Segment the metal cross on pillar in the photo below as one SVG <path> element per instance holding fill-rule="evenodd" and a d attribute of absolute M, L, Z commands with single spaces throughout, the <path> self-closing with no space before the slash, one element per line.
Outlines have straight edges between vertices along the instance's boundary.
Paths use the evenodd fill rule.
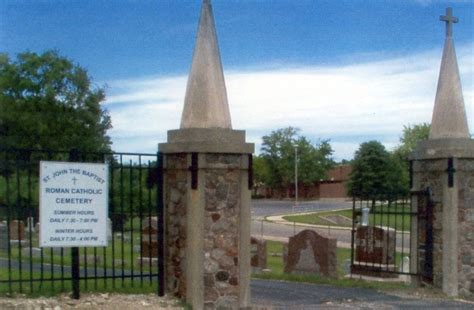
<path fill-rule="evenodd" d="M 452 29 L 453 23 L 458 23 L 459 19 L 458 18 L 453 16 L 452 12 L 452 8 L 448 7 L 447 9 L 446 7 L 446 15 L 442 16 L 440 16 L 440 20 L 446 22 L 446 36 L 448 37 L 452 37 Z"/>

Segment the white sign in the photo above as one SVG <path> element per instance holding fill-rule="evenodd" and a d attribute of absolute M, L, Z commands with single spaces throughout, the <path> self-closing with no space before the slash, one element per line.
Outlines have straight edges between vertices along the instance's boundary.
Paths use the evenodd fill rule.
<path fill-rule="evenodd" d="M 40 161 L 40 168 L 40 247 L 80 247 L 107 246 L 108 190 L 108 166 L 104 164 Z"/>

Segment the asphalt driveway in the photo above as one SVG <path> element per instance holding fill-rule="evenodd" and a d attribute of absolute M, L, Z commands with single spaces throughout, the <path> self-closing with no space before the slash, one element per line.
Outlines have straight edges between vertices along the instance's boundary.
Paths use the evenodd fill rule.
<path fill-rule="evenodd" d="M 384 293 L 373 289 L 357 288 L 342 288 L 325 285 L 311 284 L 292 282 L 254 279 L 251 283 L 252 301 L 252 305 L 257 307 L 276 309 L 339 309 L 343 308 L 360 309 L 474 309 L 474 303 L 442 299 L 423 297 L 397 296 Z"/>

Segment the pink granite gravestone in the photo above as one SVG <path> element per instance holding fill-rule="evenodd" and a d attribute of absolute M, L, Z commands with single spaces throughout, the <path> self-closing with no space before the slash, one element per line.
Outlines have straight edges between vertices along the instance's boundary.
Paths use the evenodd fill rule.
<path fill-rule="evenodd" d="M 337 240 L 333 238 L 327 238 L 311 230 L 305 230 L 290 238 L 289 237 L 288 250 L 284 271 L 287 273 L 292 273 L 313 274 L 335 278 L 337 277 L 337 257 L 336 253 L 337 249 Z"/>

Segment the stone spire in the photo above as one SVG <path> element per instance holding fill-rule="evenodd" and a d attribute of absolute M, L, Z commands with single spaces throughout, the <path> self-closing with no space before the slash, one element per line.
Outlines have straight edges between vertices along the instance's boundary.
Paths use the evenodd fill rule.
<path fill-rule="evenodd" d="M 203 0 L 196 42 L 191 69 L 188 79 L 184 107 L 182 114 L 180 129 L 194 128 L 232 128 L 225 83 L 212 10 L 210 0 Z"/>
<path fill-rule="evenodd" d="M 451 8 L 446 8 L 446 16 L 440 16 L 440 20 L 446 22 L 446 35 L 439 77 L 434 109 L 432 119 L 429 139 L 437 139 L 454 138 L 469 139 L 470 137 L 465 109 L 459 72 L 452 34 L 452 29 L 453 23 L 457 23 L 458 19 L 453 16 Z"/>

